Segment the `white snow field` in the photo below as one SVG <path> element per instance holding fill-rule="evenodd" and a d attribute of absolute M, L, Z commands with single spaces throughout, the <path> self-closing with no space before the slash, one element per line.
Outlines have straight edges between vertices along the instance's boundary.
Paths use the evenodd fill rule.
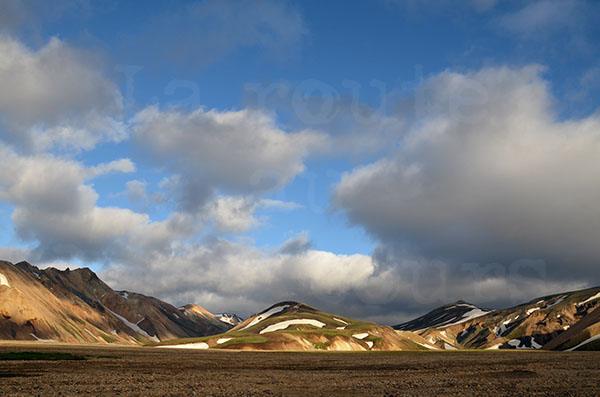
<path fill-rule="evenodd" d="M 187 349 L 208 349 L 209 345 L 203 342 L 199 343 L 193 343 L 176 345 L 172 345 L 158 346 L 160 348 L 166 348 Z"/>
<path fill-rule="evenodd" d="M 285 305 L 281 306 L 277 306 L 272 308 L 267 311 L 256 316 L 249 324 L 239 330 L 241 330 L 246 329 L 255 325 L 269 317 L 286 309 L 289 308 L 289 305 Z"/>
<path fill-rule="evenodd" d="M 132 323 L 122 316 L 116 313 L 105 307 L 106 310 L 114 316 L 120 320 L 127 326 L 134 331 L 147 337 L 155 341 L 156 342 L 160 342 L 159 338 L 155 336 L 151 336 L 137 325 Z"/>
<path fill-rule="evenodd" d="M 576 305 L 579 306 L 584 305 L 584 304 L 594 300 L 600 298 L 600 292 L 592 296 L 586 300 Z"/>
<path fill-rule="evenodd" d="M 10 286 L 6 277 L 4 274 L 0 273 L 0 285 L 1 285 L 5 286 L 10 287 Z"/>
<path fill-rule="evenodd" d="M 269 326 L 259 332 L 261 334 L 275 331 L 285 329 L 291 325 L 312 325 L 316 327 L 321 328 L 327 325 L 317 320 L 311 319 L 294 319 L 280 322 Z"/>

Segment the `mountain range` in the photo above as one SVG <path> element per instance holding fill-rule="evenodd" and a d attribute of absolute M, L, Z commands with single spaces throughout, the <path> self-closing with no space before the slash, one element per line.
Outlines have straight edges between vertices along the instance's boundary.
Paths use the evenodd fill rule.
<path fill-rule="evenodd" d="M 89 268 L 58 270 L 54 268 L 40 269 L 26 262 L 14 264 L 0 260 L 0 339 L 9 339 L 55 341 L 75 343 L 115 343 L 136 345 L 176 338 L 195 337 L 223 332 L 233 327 L 197 305 L 189 305 L 178 308 L 155 298 L 128 291 L 115 291 L 102 281 Z"/>
<path fill-rule="evenodd" d="M 115 291 L 102 281 L 89 268 L 58 270 L 54 268 L 40 269 L 26 262 L 14 264 L 0 260 L 0 340 L 34 340 L 46 342 L 90 343 L 140 345 L 174 348 L 257 350 L 353 350 L 357 351 L 408 350 L 509 349 L 600 350 L 600 287 L 545 296 L 511 308 L 496 310 L 481 308 L 461 300 L 438 308 L 418 318 L 392 327 L 322 312 L 301 302 L 280 302 L 244 320 L 233 313 L 214 314 L 195 304 L 189 304 L 178 308 L 158 299 L 129 291 Z"/>

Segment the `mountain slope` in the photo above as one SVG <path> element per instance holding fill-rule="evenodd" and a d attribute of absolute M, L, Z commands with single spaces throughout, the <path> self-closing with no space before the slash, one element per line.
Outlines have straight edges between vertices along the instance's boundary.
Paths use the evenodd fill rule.
<path fill-rule="evenodd" d="M 393 326 L 395 330 L 416 331 L 428 328 L 446 326 L 453 324 L 459 324 L 474 318 L 482 316 L 490 312 L 490 310 L 482 309 L 463 301 L 457 301 L 457 302 L 440 307 L 418 318 L 408 322 Z"/>
<path fill-rule="evenodd" d="M 461 313 L 462 309 L 456 310 L 456 304 L 444 306 L 410 322 L 398 325 L 394 328 L 413 330 L 429 342 L 443 348 L 496 349 L 555 349 L 559 350 L 576 349 L 588 349 L 600 347 L 600 309 L 600 287 L 552 295 L 535 299 L 527 303 L 507 309 L 477 312 Z M 463 317 L 457 321 L 442 321 L 438 318 L 442 314 L 442 319 L 456 315 Z M 453 312 L 452 315 L 443 316 L 447 312 Z"/>
<path fill-rule="evenodd" d="M 111 343 L 140 344 L 181 337 L 192 337 L 223 332 L 232 327 L 215 319 L 189 318 L 181 311 L 171 305 L 154 298 L 140 294 L 124 291 L 114 291 L 87 268 L 63 271 L 52 268 L 42 270 L 23 261 L 15 265 L 8 262 L 0 261 L 0 287 L 0 338 L 7 339 L 42 340 L 78 343 Z"/>
<path fill-rule="evenodd" d="M 235 326 L 244 321 L 242 318 L 233 313 L 218 313 L 220 314 L 215 314 L 215 318 L 216 316 L 220 321 L 224 322 L 233 326 Z"/>
<path fill-rule="evenodd" d="M 436 349 L 419 336 L 409 332 L 405 334 L 396 332 L 391 328 L 372 323 L 355 320 L 322 312 L 305 304 L 294 302 L 281 302 L 245 320 L 226 333 L 209 337 L 183 340 L 168 341 L 161 344 L 162 347 L 235 349 L 246 350 L 296 350 L 301 351 L 324 350 L 366 351 L 377 350 L 413 350 Z"/>

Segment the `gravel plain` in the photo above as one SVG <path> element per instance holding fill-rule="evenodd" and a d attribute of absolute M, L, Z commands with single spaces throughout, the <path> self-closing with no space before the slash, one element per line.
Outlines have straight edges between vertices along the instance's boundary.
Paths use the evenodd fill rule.
<path fill-rule="evenodd" d="M 600 396 L 600 352 L 490 351 L 426 352 L 314 353 L 186 350 L 105 346 L 19 343 L 15 344 L 2 343 L 0 353 L 15 352 L 58 352 L 86 356 L 82 361 L 0 361 L 0 395 L 12 396 L 31 395 L 49 396 L 92 395 L 177 396 L 349 396 L 353 395 L 374 396 L 451 396 L 462 395 L 517 396 L 528 395 L 551 396 Z"/>

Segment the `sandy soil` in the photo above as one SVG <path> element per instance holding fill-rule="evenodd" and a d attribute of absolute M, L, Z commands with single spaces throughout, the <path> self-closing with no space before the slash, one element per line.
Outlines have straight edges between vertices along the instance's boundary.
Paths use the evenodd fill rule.
<path fill-rule="evenodd" d="M 140 396 L 187 395 L 243 396 L 252 395 L 344 396 L 353 395 L 451 396 L 460 395 L 571 395 L 600 396 L 600 352 L 448 352 L 330 353 L 198 351 L 122 347 L 22 344 L 0 344 L 0 353 L 24 351 L 63 352 L 90 356 L 84 361 L 0 361 L 0 395 L 14 396 L 23 395 L 136 395 Z"/>

